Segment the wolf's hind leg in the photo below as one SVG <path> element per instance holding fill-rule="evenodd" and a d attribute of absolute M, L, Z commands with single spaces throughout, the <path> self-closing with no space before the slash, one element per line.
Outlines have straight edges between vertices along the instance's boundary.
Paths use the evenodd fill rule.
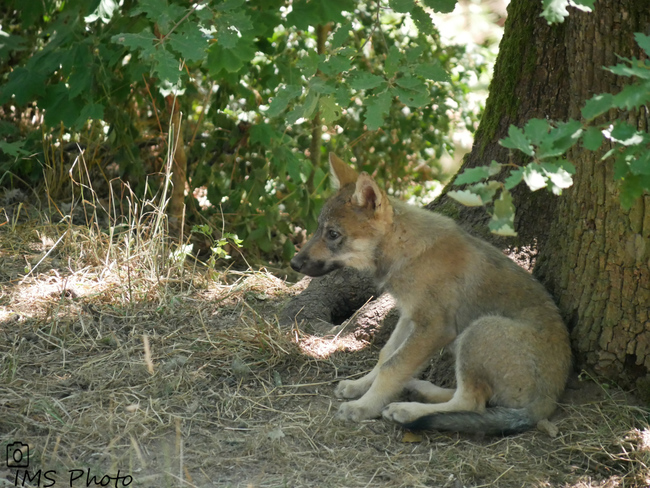
<path fill-rule="evenodd" d="M 421 417 L 432 414 L 444 412 L 466 411 L 475 412 L 481 412 L 485 410 L 487 401 L 489 397 L 489 391 L 483 388 L 475 388 L 459 385 L 459 387 L 454 393 L 451 399 L 443 403 L 429 404 L 430 403 L 397 402 L 389 404 L 382 412 L 382 416 L 388 420 L 402 424 L 408 423 L 412 422 Z"/>
<path fill-rule="evenodd" d="M 402 344 L 410 334 L 413 326 L 411 320 L 407 317 L 401 316 L 396 326 L 389 339 L 380 352 L 379 359 L 375 367 L 367 374 L 362 377 L 355 380 L 342 380 L 335 390 L 335 394 L 336 398 L 353 399 L 359 398 L 369 390 L 378 374 L 381 366 Z"/>
<path fill-rule="evenodd" d="M 409 399 L 412 401 L 424 403 L 444 403 L 450 401 L 454 395 L 456 389 L 452 388 L 442 388 L 428 381 L 416 379 L 413 379 L 407 384 L 406 389 Z"/>

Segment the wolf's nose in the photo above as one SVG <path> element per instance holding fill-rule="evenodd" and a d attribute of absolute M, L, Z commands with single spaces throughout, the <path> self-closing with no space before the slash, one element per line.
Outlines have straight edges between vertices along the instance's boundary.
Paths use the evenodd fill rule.
<path fill-rule="evenodd" d="M 290 264 L 290 265 L 294 271 L 299 272 L 302 267 L 303 263 L 301 259 L 296 259 L 299 257 L 296 255 L 291 259 Z"/>

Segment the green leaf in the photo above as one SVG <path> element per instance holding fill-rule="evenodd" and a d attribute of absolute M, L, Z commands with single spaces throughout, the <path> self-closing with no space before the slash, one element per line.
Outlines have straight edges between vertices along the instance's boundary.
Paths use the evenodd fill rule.
<path fill-rule="evenodd" d="M 465 184 L 475 183 L 493 176 L 499 172 L 502 166 L 494 160 L 490 166 L 482 166 L 466 169 L 459 175 L 458 175 L 454 181 L 454 186 L 459 186 Z"/>
<path fill-rule="evenodd" d="M 319 94 L 331 94 L 336 92 L 336 88 L 333 82 L 320 77 L 313 77 L 309 82 L 309 89 Z"/>
<path fill-rule="evenodd" d="M 249 143 L 252 145 L 259 143 L 263 146 L 270 147 L 274 142 L 278 142 L 282 139 L 282 135 L 275 130 L 271 125 L 265 123 L 261 123 L 252 126 L 249 130 Z"/>
<path fill-rule="evenodd" d="M 569 14 L 567 7 L 572 6 L 580 10 L 588 12 L 592 11 L 595 0 L 543 0 L 542 4 L 543 6 L 543 11 L 541 16 L 545 18 L 549 25 L 555 23 L 562 23 Z"/>
<path fill-rule="evenodd" d="M 416 4 L 410 13 L 411 16 L 416 25 L 419 32 L 424 35 L 434 35 L 436 32 L 431 16 L 418 4 Z"/>
<path fill-rule="evenodd" d="M 569 4 L 569 0 L 543 0 L 542 4 L 543 6 L 543 10 L 541 16 L 544 17 L 549 25 L 555 23 L 562 23 L 569 14 L 567 7 Z"/>
<path fill-rule="evenodd" d="M 424 46 L 417 46 L 410 47 L 405 49 L 405 53 L 406 61 L 409 65 L 415 64 L 416 66 L 420 64 L 421 60 L 419 59 L 424 51 Z"/>
<path fill-rule="evenodd" d="M 452 191 L 447 192 L 447 196 L 457 201 L 463 205 L 470 207 L 481 206 L 484 204 L 483 201 L 479 195 L 467 189 L 468 190 Z"/>
<path fill-rule="evenodd" d="M 84 106 L 81 111 L 77 119 L 74 124 L 75 127 L 80 128 L 84 126 L 88 120 L 102 120 L 104 117 L 104 106 L 100 104 L 96 103 L 91 103 Z"/>
<path fill-rule="evenodd" d="M 173 25 L 186 11 L 186 9 L 176 4 L 169 5 L 166 0 L 139 0 L 131 10 L 129 15 L 134 16 L 145 13 L 147 18 L 159 26 L 161 32 L 166 33 Z"/>
<path fill-rule="evenodd" d="M 646 138 L 645 134 L 636 130 L 636 127 L 624 122 L 616 121 L 611 131 L 607 130 L 603 131 L 603 134 L 609 139 L 620 144 L 627 146 L 632 146 L 642 144 Z"/>
<path fill-rule="evenodd" d="M 214 76 L 220 76 L 223 71 L 230 73 L 236 73 L 245 66 L 248 65 L 255 55 L 256 50 L 253 38 L 241 37 L 234 49 L 227 49 L 217 43 L 212 44 L 209 48 L 207 58 L 209 73 Z"/>
<path fill-rule="evenodd" d="M 396 12 L 401 13 L 410 13 L 413 8 L 415 3 L 414 0 L 389 0 L 389 4 L 390 8 Z"/>
<path fill-rule="evenodd" d="M 596 95 L 586 102 L 582 110 L 582 115 L 586 120 L 590 120 L 617 106 L 615 105 L 614 96 L 608 93 Z"/>
<path fill-rule="evenodd" d="M 79 98 L 70 99 L 68 89 L 63 82 L 47 86 L 46 92 L 39 106 L 45 110 L 44 122 L 51 127 L 56 125 L 62 122 L 67 127 L 73 127 L 83 108 L 83 104 Z"/>
<path fill-rule="evenodd" d="M 507 137 L 498 142 L 504 147 L 512 149 L 517 149 L 529 156 L 534 156 L 534 151 L 528 139 L 524 134 L 522 130 L 513 125 L 510 125 Z"/>
<path fill-rule="evenodd" d="M 478 167 L 465 169 L 462 173 L 458 175 L 454 181 L 454 186 L 459 186 L 465 184 L 475 183 L 488 178 L 490 176 L 489 171 L 489 167 L 485 166 L 480 166 Z"/>
<path fill-rule="evenodd" d="M 403 59 L 403 55 L 396 46 L 391 46 L 389 49 L 384 66 L 384 70 L 387 76 L 391 77 L 396 74 Z"/>
<path fill-rule="evenodd" d="M 498 181 L 490 181 L 486 183 L 479 183 L 472 185 L 461 191 L 451 191 L 447 193 L 447 195 L 466 206 L 481 206 L 491 201 L 499 188 L 502 186 Z"/>
<path fill-rule="evenodd" d="M 629 165 L 629 168 L 632 174 L 637 175 L 643 175 L 650 176 L 650 152 L 646 150 L 642 150 L 639 157 L 631 161 Z"/>
<path fill-rule="evenodd" d="M 364 71 L 356 71 L 351 74 L 349 81 L 349 84 L 353 89 L 358 90 L 363 90 L 375 88 L 379 86 L 386 81 L 384 78 Z"/>
<path fill-rule="evenodd" d="M 554 163 L 545 162 L 539 165 L 550 182 L 551 186 L 551 190 L 554 194 L 559 195 L 561 194 L 563 189 L 570 187 L 573 183 L 571 174 L 563 167 Z"/>
<path fill-rule="evenodd" d="M 620 186 L 620 198 L 621 204 L 624 209 L 628 210 L 633 206 L 637 199 L 650 189 L 650 176 L 640 175 L 632 175 L 630 174 L 624 178 Z"/>
<path fill-rule="evenodd" d="M 524 168 L 523 177 L 524 180 L 531 191 L 536 191 L 547 186 L 547 178 L 544 173 L 541 167 L 536 163 L 531 163 Z"/>
<path fill-rule="evenodd" d="M 0 140 L 0 151 L 4 152 L 8 156 L 16 158 L 29 155 L 29 151 L 23 149 L 26 141 L 19 141 L 11 143 Z"/>
<path fill-rule="evenodd" d="M 73 72 L 68 79 L 67 82 L 70 88 L 69 95 L 72 99 L 73 98 L 83 93 L 89 92 L 92 88 L 93 75 L 92 62 L 92 58 L 87 50 L 86 52 L 87 56 L 82 56 L 84 55 L 77 56 L 77 63 Z"/>
<path fill-rule="evenodd" d="M 481 198 L 484 204 L 492 201 L 497 191 L 497 190 L 501 188 L 501 184 L 497 181 L 489 181 L 485 183 L 480 182 L 473 185 L 468 188 L 471 191 L 479 195 Z"/>
<path fill-rule="evenodd" d="M 289 113 L 286 118 L 286 122 L 290 125 L 294 124 L 301 118 L 307 119 L 311 118 L 313 114 L 317 107 L 319 98 L 318 94 L 313 91 L 309 91 L 306 96 L 304 101 L 302 105 L 297 105 L 294 110 Z"/>
<path fill-rule="evenodd" d="M 306 30 L 310 26 L 315 27 L 320 24 L 324 25 L 330 22 L 338 23 L 346 21 L 342 14 L 342 11 L 353 12 L 357 3 L 353 0 L 295 0 L 292 4 L 292 10 L 287 17 L 287 22 L 300 30 Z"/>
<path fill-rule="evenodd" d="M 326 125 L 331 126 L 334 122 L 341 117 L 342 111 L 340 107 L 336 104 L 336 99 L 332 96 L 324 96 L 319 99 L 320 116 L 325 124 Z"/>
<path fill-rule="evenodd" d="M 627 77 L 633 77 L 635 76 L 645 80 L 650 80 L 650 66 L 647 61 L 645 62 L 634 59 L 621 58 L 629 64 L 618 64 L 614 66 L 606 67 L 605 69 L 617 75 Z"/>
<path fill-rule="evenodd" d="M 395 87 L 391 89 L 391 93 L 395 96 L 399 98 L 399 101 L 410 107 L 415 107 L 415 108 L 424 106 L 430 103 L 431 99 L 429 93 L 426 89 L 416 90 L 410 90 L 404 89 L 400 87 Z"/>
<path fill-rule="evenodd" d="M 242 6 L 245 2 L 245 0 L 225 0 L 215 6 L 214 5 L 214 9 L 218 11 L 225 12 L 231 11 L 236 9 Z"/>
<path fill-rule="evenodd" d="M 603 136 L 601 130 L 596 127 L 591 126 L 584 132 L 582 137 L 583 145 L 585 148 L 591 151 L 595 151 L 599 149 L 602 144 Z"/>
<path fill-rule="evenodd" d="M 573 0 L 573 6 L 583 11 L 590 12 L 592 11 L 596 0 Z"/>
<path fill-rule="evenodd" d="M 635 39 L 637 43 L 645 52 L 647 56 L 650 56 L 650 36 L 644 34 L 640 32 L 638 32 L 634 34 Z"/>
<path fill-rule="evenodd" d="M 274 159 L 280 160 L 286 163 L 286 168 L 289 175 L 293 182 L 297 184 L 302 184 L 306 183 L 311 173 L 311 166 L 309 162 L 300 156 L 294 153 L 287 146 L 281 146 L 274 148 L 272 152 Z"/>
<path fill-rule="evenodd" d="M 401 102 L 412 107 L 418 107 L 426 105 L 431 101 L 429 90 L 424 82 L 420 79 L 408 75 L 396 80 L 396 86 L 391 89 L 391 92 L 394 96 L 398 97 Z"/>
<path fill-rule="evenodd" d="M 625 108 L 629 110 L 647 104 L 650 100 L 650 81 L 643 84 L 629 85 L 623 88 L 618 94 L 614 95 L 614 104 L 620 108 Z"/>
<path fill-rule="evenodd" d="M 509 222 L 503 222 L 499 221 L 491 220 L 488 225 L 492 233 L 497 235 L 509 237 L 515 237 L 519 234 L 514 230 L 514 225 Z M 514 214 L 512 219 L 514 222 Z"/>
<path fill-rule="evenodd" d="M 395 82 L 397 85 L 403 88 L 413 90 L 418 90 L 425 89 L 426 91 L 426 86 L 421 79 L 416 78 L 409 75 L 404 76 L 396 79 Z"/>
<path fill-rule="evenodd" d="M 10 57 L 12 53 L 17 52 L 23 51 L 27 49 L 26 42 L 24 38 L 18 35 L 10 35 L 4 31 L 0 30 L 0 63 L 7 62 Z"/>
<path fill-rule="evenodd" d="M 526 124 L 524 128 L 524 135 L 530 140 L 532 144 L 539 145 L 542 140 L 546 137 L 548 133 L 550 128 L 550 124 L 546 120 L 542 119 L 530 119 Z"/>
<path fill-rule="evenodd" d="M 208 46 L 207 40 L 199 29 L 197 25 L 190 23 L 186 23 L 180 32 L 176 31 L 169 36 L 169 42 L 173 50 L 180 54 L 182 58 L 189 62 L 201 62 L 206 56 L 206 50 Z"/>
<path fill-rule="evenodd" d="M 297 66 L 301 69 L 302 75 L 306 78 L 310 78 L 314 76 L 317 70 L 319 65 L 323 60 L 324 56 L 320 55 L 315 51 L 311 51 L 305 56 L 304 56 L 298 61 Z"/>
<path fill-rule="evenodd" d="M 170 52 L 166 49 L 161 48 L 155 51 L 153 55 L 154 64 L 153 69 L 159 79 L 163 81 L 166 81 L 173 85 L 177 84 L 179 82 L 182 72 L 180 69 L 180 64 L 178 59 Z"/>
<path fill-rule="evenodd" d="M 274 117 L 278 115 L 284 111 L 291 100 L 292 101 L 302 94 L 302 87 L 295 85 L 288 85 L 280 89 L 273 99 L 266 113 L 267 116 Z"/>
<path fill-rule="evenodd" d="M 352 61 L 348 57 L 341 55 L 332 55 L 325 61 L 320 63 L 319 66 L 320 70 L 325 74 L 329 76 L 335 76 L 339 74 L 349 70 L 352 65 Z"/>
<path fill-rule="evenodd" d="M 437 60 L 430 63 L 426 63 L 418 64 L 414 70 L 415 74 L 423 77 L 426 79 L 436 82 L 450 82 L 451 80 L 450 76 Z"/>
<path fill-rule="evenodd" d="M 383 92 L 365 100 L 366 104 L 366 112 L 364 121 L 369 131 L 373 131 L 378 129 L 383 125 L 385 116 L 387 115 L 390 109 L 392 101 L 391 95 L 387 92 Z"/>
<path fill-rule="evenodd" d="M 428 7 L 432 9 L 436 12 L 443 13 L 448 13 L 452 12 L 455 8 L 456 0 L 423 0 L 423 3 Z"/>
<path fill-rule="evenodd" d="M 504 182 L 504 186 L 506 190 L 510 190 L 517 186 L 523 179 L 525 172 L 524 168 L 518 168 L 511 171 L 509 175 Z"/>
<path fill-rule="evenodd" d="M 217 21 L 218 30 L 230 30 L 235 29 L 242 35 L 254 29 L 254 27 L 250 17 L 245 9 L 241 9 L 239 10 L 231 11 L 219 17 Z"/>
<path fill-rule="evenodd" d="M 341 25 L 339 27 L 335 32 L 332 37 L 331 45 L 332 49 L 336 49 L 342 46 L 349 39 L 350 35 L 351 27 L 351 23 L 346 21 Z"/>
<path fill-rule="evenodd" d="M 318 106 L 319 95 L 314 91 L 309 91 L 305 97 L 303 117 L 306 118 L 311 118 Z"/>
<path fill-rule="evenodd" d="M 295 247 L 291 239 L 287 238 L 284 243 L 282 249 L 282 256 L 285 262 L 288 262 L 295 254 Z"/>
<path fill-rule="evenodd" d="M 20 67 L 16 67 L 9 75 L 9 81 L 4 84 L 0 84 L 0 103 L 4 104 L 10 100 L 13 95 L 17 104 L 22 106 L 31 101 L 35 98 L 44 94 L 46 87 L 46 77 L 40 73 Z"/>
<path fill-rule="evenodd" d="M 517 234 L 514 230 L 514 220 L 515 208 L 513 204 L 511 195 L 507 189 L 502 189 L 499 199 L 494 201 L 494 210 L 492 214 L 492 218 L 489 224 L 489 227 L 492 232 L 498 235 L 509 236 L 516 236 Z"/>
<path fill-rule="evenodd" d="M 124 45 L 132 51 L 142 50 L 144 56 L 151 56 L 156 50 L 157 39 L 148 27 L 137 33 L 124 33 L 115 35 L 110 38 L 113 43 Z"/>
<path fill-rule="evenodd" d="M 568 120 L 570 121 L 558 123 L 557 127 L 551 129 L 549 133 L 541 141 L 537 153 L 538 159 L 557 157 L 563 155 L 570 148 L 577 143 L 582 133 L 582 125 L 577 120 Z"/>
<path fill-rule="evenodd" d="M 336 103 L 342 108 L 346 108 L 350 105 L 351 101 L 351 93 L 347 85 L 341 83 L 337 88 L 335 94 Z"/>

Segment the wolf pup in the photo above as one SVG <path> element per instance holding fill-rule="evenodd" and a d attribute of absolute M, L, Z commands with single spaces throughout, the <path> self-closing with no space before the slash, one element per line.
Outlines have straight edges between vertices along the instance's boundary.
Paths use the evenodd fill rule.
<path fill-rule="evenodd" d="M 449 218 L 409 205 L 387 196 L 366 172 L 359 174 L 336 156 L 330 153 L 331 176 L 338 192 L 324 204 L 314 236 L 291 261 L 292 268 L 313 278 L 347 266 L 370 272 L 379 286 L 395 297 L 401 316 L 374 369 L 359 379 L 341 381 L 335 391 L 336 397 L 353 400 L 341 405 L 337 414 L 340 419 L 358 421 L 382 416 L 409 429 L 505 434 L 527 430 L 552 414 L 566 383 L 571 361 L 568 333 L 552 300 L 540 283 L 491 245 L 466 233 Z M 457 389 L 442 388 L 415 378 L 437 350 L 454 342 Z M 422 402 L 395 402 L 405 390 Z"/>

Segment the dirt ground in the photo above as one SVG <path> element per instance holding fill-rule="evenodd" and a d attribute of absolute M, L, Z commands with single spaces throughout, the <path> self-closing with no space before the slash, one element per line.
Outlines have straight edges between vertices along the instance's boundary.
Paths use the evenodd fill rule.
<path fill-rule="evenodd" d="M 10 466 L 0 459 L 0 486 L 282 487 L 650 487 L 650 411 L 638 405 L 633 396 L 576 372 L 552 421 L 558 432 L 536 430 L 511 437 L 485 438 L 433 433 L 409 433 L 381 419 L 354 424 L 337 422 L 333 416 L 340 402 L 332 394 L 338 380 L 357 376 L 370 369 L 377 357 L 378 345 L 349 329 L 323 336 L 309 334 L 298 326 L 280 327 L 277 317 L 284 303 L 302 289 L 263 271 L 211 273 L 187 264 L 178 272 L 148 276 L 134 256 L 115 257 L 97 252 L 97 237 L 71 226 L 59 227 L 33 224 L 0 227 L 0 457 L 8 453 L 29 467 Z"/>

